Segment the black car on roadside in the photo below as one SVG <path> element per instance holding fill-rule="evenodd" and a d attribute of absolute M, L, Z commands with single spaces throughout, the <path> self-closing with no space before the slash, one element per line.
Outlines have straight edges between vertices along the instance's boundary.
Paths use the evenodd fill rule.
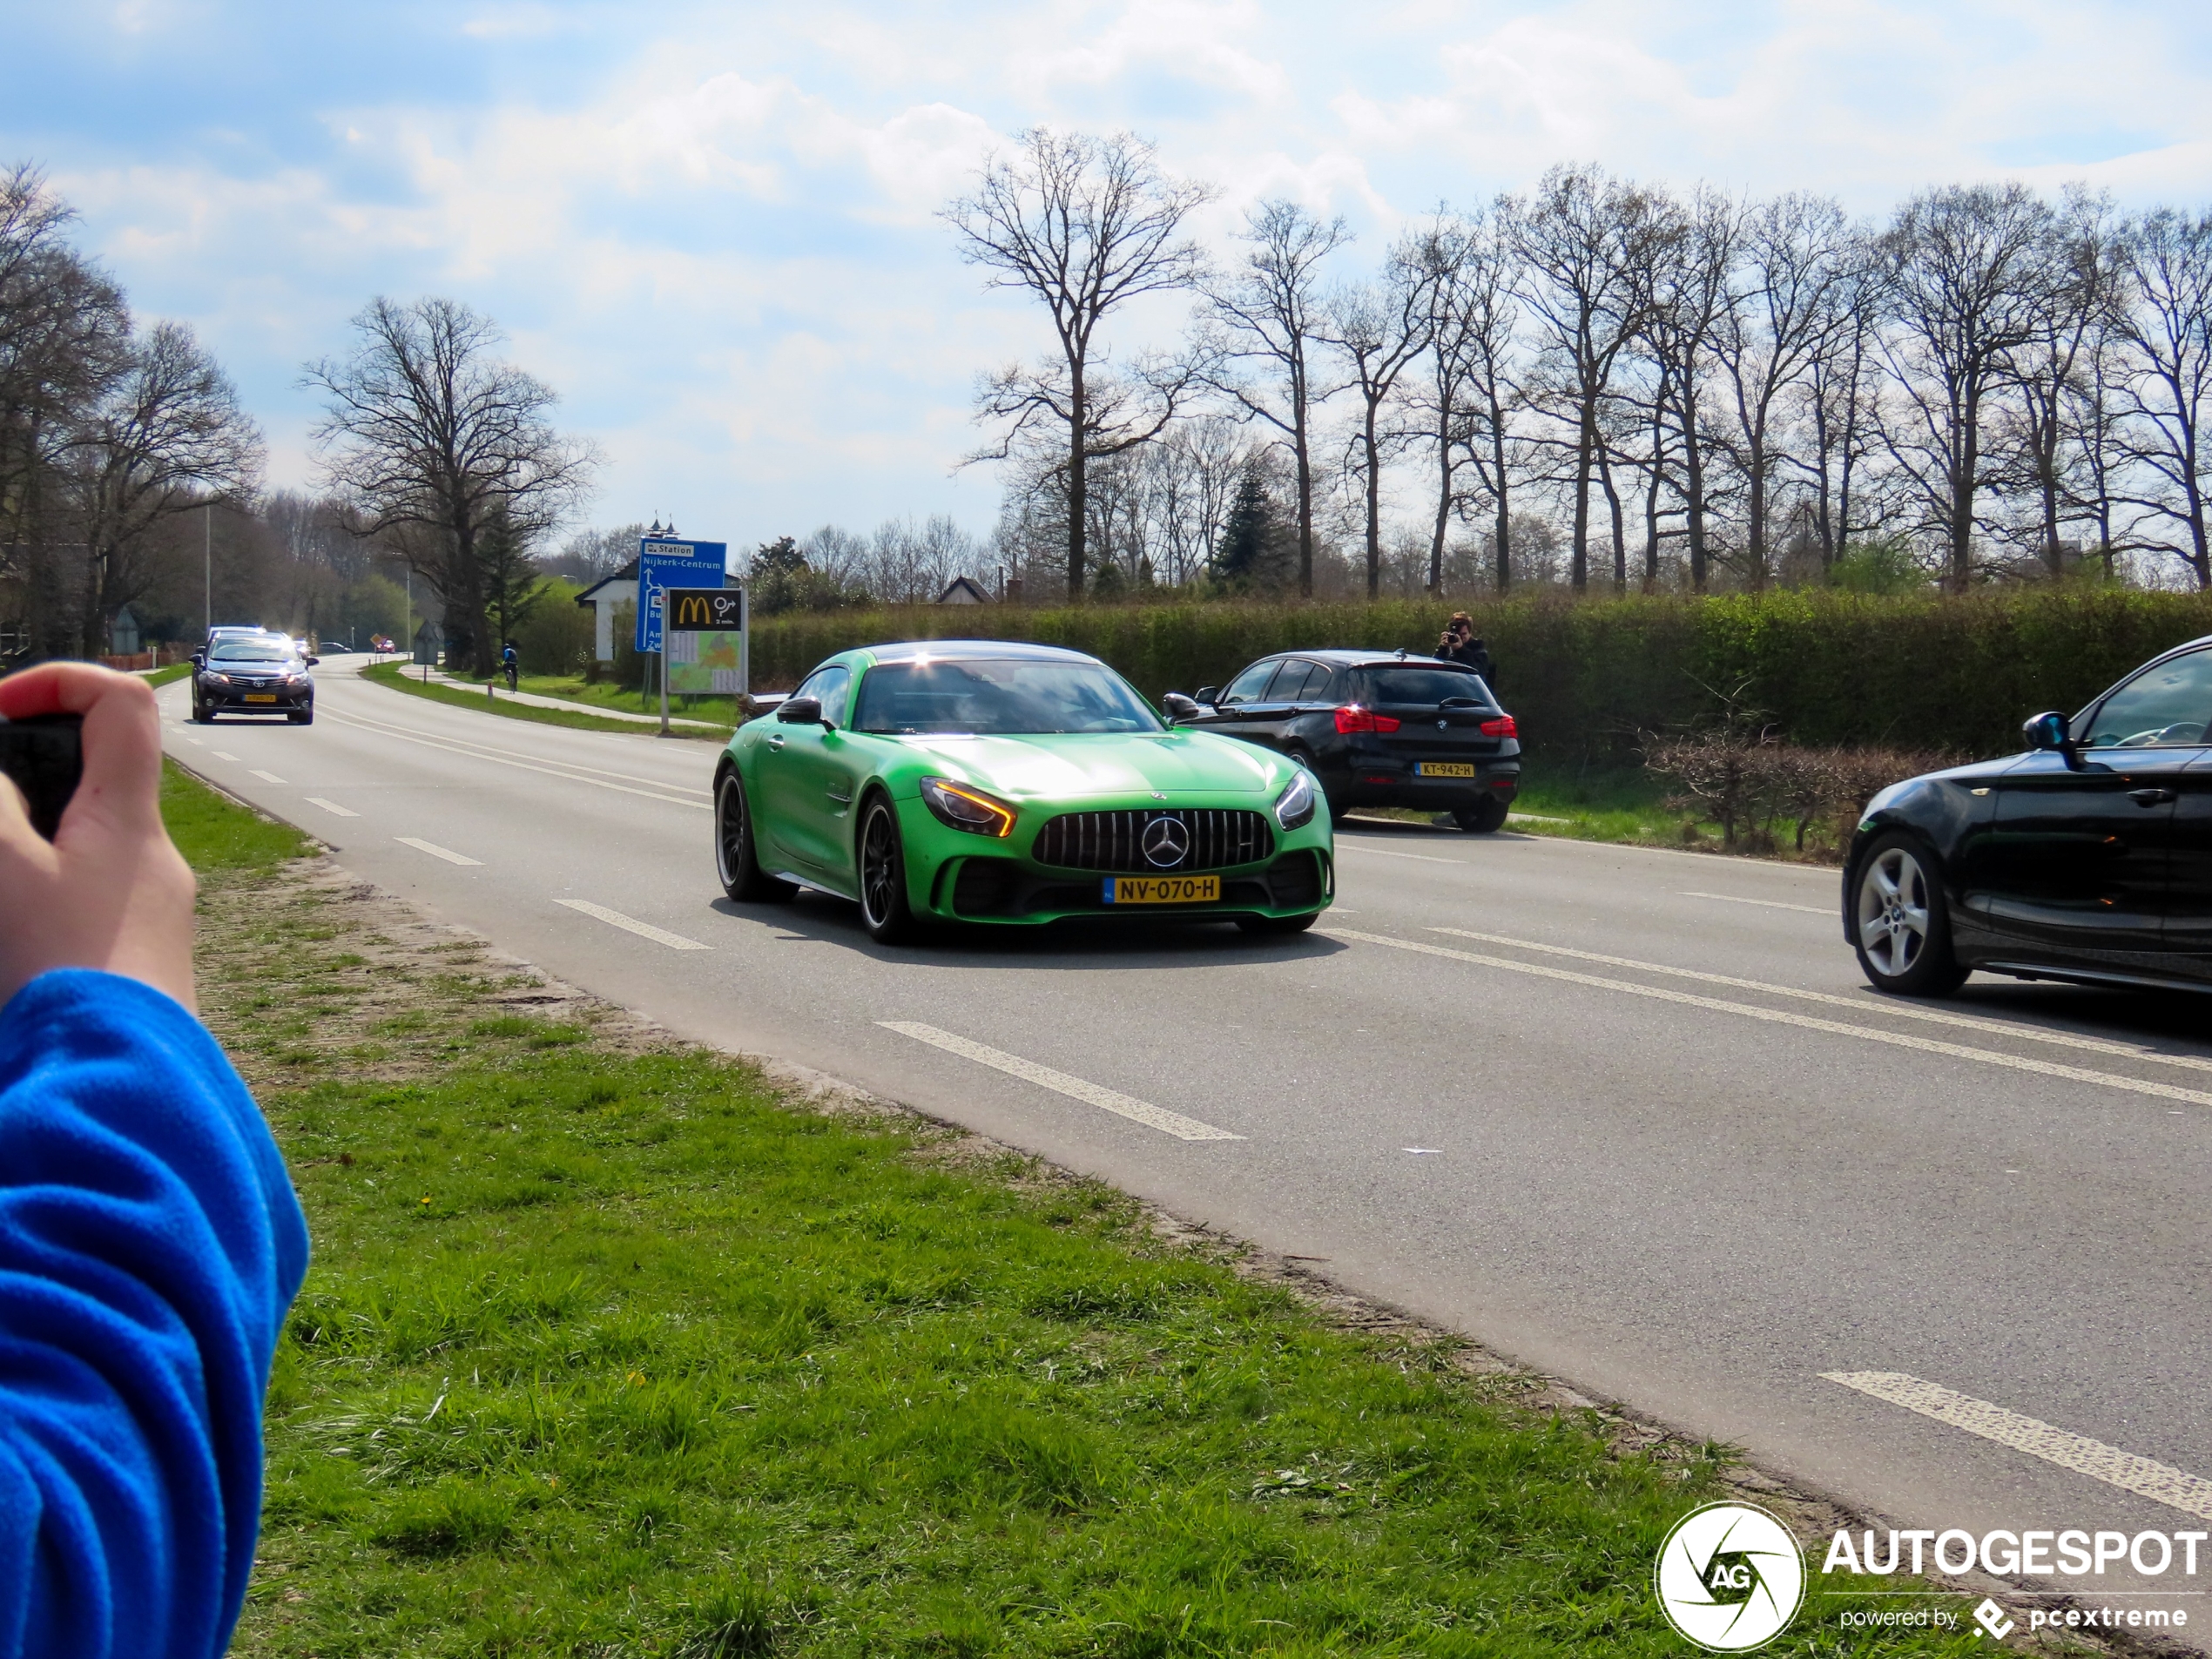
<path fill-rule="evenodd" d="M 1878 792 L 1864 810 L 1844 866 L 1842 921 L 1867 980 L 1878 989 L 1916 996 L 1946 995 L 1978 968 L 2025 979 L 2212 990 L 2212 637 L 2203 637 L 2155 658 L 2073 716 L 2047 711 L 2026 722 L 2027 752 L 1905 780 Z"/>
<path fill-rule="evenodd" d="M 194 654 L 192 680 L 192 720 L 210 723 L 219 713 L 284 714 L 293 724 L 312 724 L 315 691 L 310 671 L 320 661 L 283 634 L 223 632 L 212 638 L 206 647 Z"/>
<path fill-rule="evenodd" d="M 1304 762 L 1320 781 L 1334 818 L 1358 806 L 1394 806 L 1449 813 L 1464 830 L 1487 833 L 1503 826 L 1520 781 L 1521 750 L 1514 718 L 1504 711 L 1481 677 L 1465 664 L 1400 652 L 1324 649 L 1279 653 L 1251 664 L 1222 688 L 1203 687 L 1192 697 L 1170 692 L 1163 704 L 1172 725 L 1201 726 L 1278 750 Z"/>

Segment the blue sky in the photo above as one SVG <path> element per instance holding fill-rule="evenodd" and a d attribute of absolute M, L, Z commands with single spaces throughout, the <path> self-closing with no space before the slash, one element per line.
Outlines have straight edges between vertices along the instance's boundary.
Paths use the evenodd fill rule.
<path fill-rule="evenodd" d="M 747 543 L 833 520 L 865 529 L 887 516 L 949 511 L 979 532 L 996 516 L 995 477 L 954 465 L 977 439 L 968 412 L 977 371 L 1045 346 L 1039 319 L 1014 294 L 986 294 L 932 213 L 1007 136 L 1032 123 L 1135 130 L 1157 141 L 1166 165 L 1221 187 L 1203 232 L 1218 244 L 1255 199 L 1286 194 L 1348 218 L 1360 235 L 1344 267 L 1355 275 L 1409 216 L 1526 186 L 1554 160 L 1591 160 L 1651 180 L 1824 192 L 1872 216 L 1922 184 L 2004 175 L 2101 185 L 2127 205 L 2212 200 L 2212 9 L 2200 3 L 1678 3 L 1267 4 L 1255 0 L 998 3 L 629 5 L 466 0 L 377 6 L 3 0 L 9 57 L 0 67 L 0 162 L 35 160 L 82 212 L 81 240 L 122 278 L 141 314 L 188 320 L 214 347 L 269 435 L 273 485 L 310 482 L 302 361 L 345 348 L 347 320 L 370 295 L 451 294 L 500 320 L 517 360 L 563 393 L 562 420 L 607 454 L 593 523 L 672 514 L 687 533 Z M 1117 343 L 1131 349 L 1177 327 L 1177 307 L 1133 318 Z"/>

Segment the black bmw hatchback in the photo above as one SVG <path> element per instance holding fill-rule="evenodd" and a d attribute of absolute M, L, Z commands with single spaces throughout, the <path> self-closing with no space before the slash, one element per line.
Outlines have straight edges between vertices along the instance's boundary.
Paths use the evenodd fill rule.
<path fill-rule="evenodd" d="M 1197 725 L 1272 748 L 1302 760 L 1319 779 L 1334 818 L 1359 806 L 1389 806 L 1449 813 L 1464 830 L 1487 833 L 1503 826 L 1520 781 L 1521 753 L 1516 725 L 1478 674 L 1460 664 L 1404 654 L 1326 649 L 1277 654 L 1248 665 L 1224 687 L 1202 687 L 1194 698 L 1171 692 L 1164 702 L 1171 724 Z"/>
<path fill-rule="evenodd" d="M 2029 719 L 2026 752 L 1906 780 L 1876 794 L 1863 814 L 1844 871 L 1843 922 L 1866 978 L 1878 989 L 1909 995 L 1946 995 L 1977 968 L 2024 978 L 2212 990 L 2212 636 L 2160 656 L 2072 717 L 2054 711 Z"/>

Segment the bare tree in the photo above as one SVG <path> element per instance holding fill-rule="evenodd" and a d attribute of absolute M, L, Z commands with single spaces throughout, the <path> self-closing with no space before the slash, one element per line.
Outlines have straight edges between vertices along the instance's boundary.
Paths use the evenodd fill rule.
<path fill-rule="evenodd" d="M 1773 567 L 1770 537 L 1777 482 L 1786 455 L 1781 442 L 1791 393 L 1833 357 L 1837 336 L 1850 322 L 1853 234 L 1841 206 L 1828 199 L 1791 192 L 1754 207 L 1744 216 L 1731 302 L 1718 314 L 1713 352 L 1723 378 L 1728 426 L 1727 446 L 1745 487 L 1745 563 L 1757 585 Z"/>
<path fill-rule="evenodd" d="M 1351 285 L 1336 292 L 1325 308 L 1322 337 L 1343 356 L 1348 373 L 1347 386 L 1359 399 L 1359 426 L 1355 435 L 1353 474 L 1362 483 L 1367 597 L 1379 597 L 1382 551 L 1380 489 L 1384 446 L 1389 435 L 1383 428 L 1382 410 L 1397 389 L 1402 374 L 1429 348 L 1433 273 L 1416 243 L 1402 243 L 1389 254 L 1380 283 Z"/>
<path fill-rule="evenodd" d="M 239 407 L 233 388 L 185 327 L 161 323 L 132 346 L 126 366 L 72 444 L 64 469 L 84 548 L 81 650 L 89 657 L 105 651 L 108 628 L 118 610 L 143 593 L 151 579 L 145 563 L 149 533 L 165 519 L 215 499 L 238 502 L 250 496 L 258 482 L 262 450 L 259 431 Z"/>
<path fill-rule="evenodd" d="M 1572 516 L 1570 580 L 1577 592 L 1588 586 L 1590 489 L 1602 459 L 1602 413 L 1611 391 L 1616 363 L 1645 328 L 1653 300 L 1647 276 L 1678 233 L 1656 195 L 1592 166 L 1557 166 L 1548 172 L 1527 202 L 1502 202 L 1522 279 L 1519 294 L 1535 322 L 1544 393 L 1537 405 L 1570 429 Z"/>
<path fill-rule="evenodd" d="M 1465 504 L 1455 477 L 1461 461 L 1473 467 L 1494 515 L 1491 540 L 1495 590 L 1504 593 L 1512 581 L 1512 489 L 1520 462 L 1512 421 L 1519 400 L 1517 332 L 1521 318 L 1513 293 L 1519 275 L 1509 237 L 1501 233 L 1503 219 L 1496 214 L 1456 219 L 1441 212 L 1417 245 L 1416 256 L 1428 271 L 1430 374 L 1423 402 L 1438 470 L 1436 506 L 1430 530 L 1428 591 L 1441 596 L 1448 524 Z"/>
<path fill-rule="evenodd" d="M 1035 127 L 1022 135 L 1017 157 L 994 157 L 981 172 L 974 192 L 949 205 L 941 215 L 960 235 L 963 257 L 990 270 L 987 287 L 1025 288 L 1047 306 L 1059 345 L 1059 360 L 1040 369 L 1008 368 L 988 382 L 979 400 L 983 415 L 1001 423 L 1007 435 L 987 456 L 1001 460 L 1041 421 L 1060 428 L 1065 452 L 1069 597 L 1080 599 L 1084 588 L 1086 463 L 1150 441 L 1167 425 L 1192 377 L 1185 366 L 1152 361 L 1122 380 L 1120 395 L 1110 401 L 1095 396 L 1094 375 L 1105 357 L 1097 331 L 1113 312 L 1143 295 L 1190 287 L 1205 264 L 1199 246 L 1183 236 L 1184 221 L 1214 193 L 1209 185 L 1172 179 L 1160 171 L 1152 145 L 1125 132 L 1101 138 Z"/>
<path fill-rule="evenodd" d="M 1883 424 L 1884 446 L 1919 507 L 1922 523 L 1944 543 L 1948 584 L 1962 593 L 1972 580 L 1978 494 L 1993 477 L 1985 441 L 1993 394 L 2004 379 L 2011 354 L 2033 338 L 2042 307 L 2051 209 L 2026 185 L 2013 184 L 1933 188 L 1908 200 L 1882 240 L 1893 334 L 1884 338 L 1883 356 L 1903 400 L 1898 419 Z"/>
<path fill-rule="evenodd" d="M 1313 580 L 1314 505 L 1312 424 L 1313 408 L 1338 388 L 1315 385 L 1313 355 L 1323 320 L 1319 266 L 1327 256 L 1352 239 L 1341 217 L 1325 223 L 1298 204 L 1278 199 L 1252 208 L 1240 238 L 1248 246 L 1242 266 L 1225 280 L 1207 286 L 1203 337 L 1208 355 L 1226 373 L 1216 373 L 1212 382 L 1247 415 L 1275 428 L 1290 447 L 1295 473 L 1298 590 L 1311 597 Z M 1257 364 L 1264 379 L 1250 374 Z"/>
<path fill-rule="evenodd" d="M 496 650 L 486 618 L 490 595 L 483 538 L 496 517 L 523 544 L 559 522 L 587 493 L 597 457 L 589 446 L 559 435 L 547 418 L 557 395 L 528 373 L 492 355 L 503 339 L 494 322 L 456 301 L 429 297 L 404 307 L 379 297 L 354 319 L 355 351 L 346 360 L 326 359 L 307 366 L 302 384 L 326 395 L 326 412 L 312 430 L 325 482 L 360 515 L 363 533 L 386 539 L 401 550 L 443 604 L 448 643 L 464 634 L 476 674 L 493 672 Z"/>
<path fill-rule="evenodd" d="M 1875 410 L 1879 391 L 1878 334 L 1886 305 L 1882 260 L 1871 239 L 1854 231 L 1842 260 L 1840 280 L 1834 292 L 1832 326 L 1817 331 L 1797 398 L 1806 434 L 1785 456 L 1811 486 L 1811 521 L 1824 576 L 1844 550 L 1859 522 L 1853 511 L 1861 469 L 1875 455 L 1879 441 Z"/>
<path fill-rule="evenodd" d="M 1680 481 L 1692 588 L 1703 592 L 1710 573 L 1708 454 L 1703 396 L 1721 334 L 1732 327 L 1736 297 L 1730 283 L 1738 250 L 1740 211 L 1731 198 L 1702 187 L 1684 207 L 1656 204 L 1663 226 L 1653 238 L 1656 260 L 1648 275 L 1652 289 L 1641 341 L 1658 368 L 1664 394 L 1652 399 L 1660 420 L 1670 424 L 1682 469 Z M 1751 587 L 1765 585 L 1764 565 L 1753 563 L 1745 573 Z"/>
<path fill-rule="evenodd" d="M 2121 390 L 2132 429 L 2128 448 L 2141 475 L 2126 500 L 2141 512 L 2147 544 L 2182 559 L 2200 588 L 2212 587 L 2212 543 L 2208 542 L 2207 493 L 2212 492 L 2212 454 L 2206 453 L 2208 423 L 2212 423 L 2212 213 L 2188 214 L 2160 207 L 2128 226 L 2124 243 L 2124 289 L 2114 322 L 2134 359 Z"/>

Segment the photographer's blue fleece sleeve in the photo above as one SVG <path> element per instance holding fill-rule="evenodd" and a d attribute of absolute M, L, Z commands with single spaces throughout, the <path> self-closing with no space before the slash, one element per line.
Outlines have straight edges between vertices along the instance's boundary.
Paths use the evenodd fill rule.
<path fill-rule="evenodd" d="M 223 1651 L 242 1604 L 258 1533 L 262 1471 L 261 1413 L 276 1341 L 307 1263 L 306 1224 L 275 1143 L 247 1089 L 206 1030 L 175 1001 L 135 981 L 71 969 L 41 975 L 0 1009 L 0 1659 L 209 1659 Z"/>

